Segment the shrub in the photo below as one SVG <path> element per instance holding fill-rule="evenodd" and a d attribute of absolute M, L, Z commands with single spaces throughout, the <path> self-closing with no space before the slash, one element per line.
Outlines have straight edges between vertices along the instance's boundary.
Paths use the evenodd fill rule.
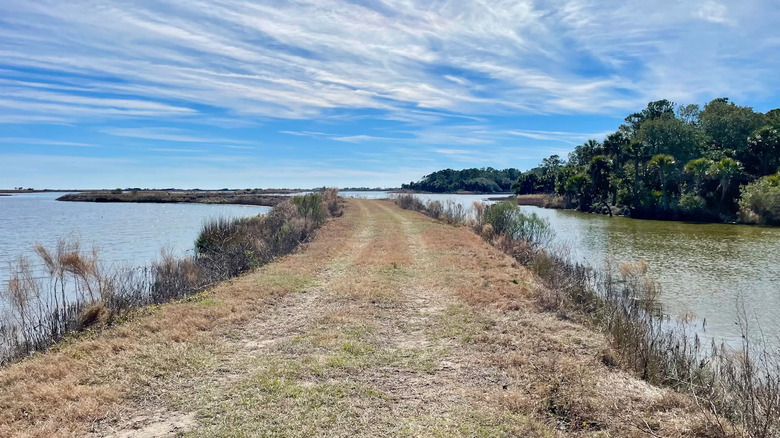
<path fill-rule="evenodd" d="M 780 171 L 779 173 L 761 178 L 753 183 L 746 185 L 741 188 L 741 198 L 739 202 L 740 210 L 740 215 L 743 221 L 748 222 L 770 225 L 780 225 Z"/>
<path fill-rule="evenodd" d="M 554 236 L 554 232 L 551 227 L 548 220 L 541 218 L 534 213 L 527 215 L 523 213 L 519 206 L 512 202 L 508 201 L 496 204 L 485 207 L 483 222 L 492 226 L 494 235 L 505 235 L 514 240 L 520 240 L 528 242 L 532 247 L 540 247 L 550 244 Z"/>
<path fill-rule="evenodd" d="M 426 212 L 426 205 L 418 198 L 412 194 L 406 193 L 400 193 L 392 197 L 393 201 L 400 207 L 404 209 L 422 212 Z"/>
<path fill-rule="evenodd" d="M 443 211 L 443 207 L 440 201 L 431 201 L 426 204 L 425 211 L 427 215 L 434 219 L 441 219 Z"/>
<path fill-rule="evenodd" d="M 297 206 L 299 215 L 304 218 L 305 221 L 314 223 L 315 224 L 321 224 L 325 217 L 325 214 L 323 208 L 323 197 L 318 193 L 312 193 L 301 196 L 296 196 L 291 199 L 292 203 Z"/>
<path fill-rule="evenodd" d="M 456 202 L 452 200 L 447 200 L 443 206 L 442 217 L 441 219 L 445 222 L 451 225 L 460 225 L 466 223 L 468 219 L 468 213 L 462 204 Z"/>
<path fill-rule="evenodd" d="M 678 205 L 679 209 L 687 216 L 698 216 L 706 212 L 707 206 L 706 200 L 700 196 L 690 193 L 686 193 L 681 196 Z"/>
<path fill-rule="evenodd" d="M 343 207 L 339 197 L 338 196 L 338 189 L 332 188 L 325 188 L 321 191 L 322 201 L 326 206 L 329 214 L 333 217 L 340 217 L 343 213 Z"/>

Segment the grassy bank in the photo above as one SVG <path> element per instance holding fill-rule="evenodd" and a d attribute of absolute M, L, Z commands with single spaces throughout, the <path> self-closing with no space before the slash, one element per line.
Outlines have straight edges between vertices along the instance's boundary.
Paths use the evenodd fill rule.
<path fill-rule="evenodd" d="M 12 266 L 10 279 L 0 292 L 9 306 L 0 324 L 0 365 L 42 350 L 75 332 L 106 326 L 125 320 L 140 308 L 192 296 L 219 282 L 232 278 L 291 252 L 302 242 L 306 242 L 327 217 L 339 215 L 341 208 L 335 188 L 318 193 L 289 198 L 274 207 L 268 214 L 244 219 L 211 221 L 204 226 L 195 243 L 196 255 L 184 259 L 167 256 L 145 268 L 110 268 L 101 263 L 97 251 L 83 251 L 77 242 L 60 241 L 53 249 L 39 246 L 35 249 L 37 261 L 23 256 Z M 35 265 L 42 265 L 44 273 L 39 271 Z"/>
<path fill-rule="evenodd" d="M 542 208 L 552 208 L 559 209 L 564 208 L 564 204 L 560 198 L 555 197 L 543 194 L 533 194 L 529 195 L 517 195 L 506 200 L 514 201 L 519 205 L 536 206 Z"/>
<path fill-rule="evenodd" d="M 466 227 L 453 227 L 383 201 L 348 199 L 343 217 L 326 223 L 303 249 L 186 299 L 146 308 L 128 321 L 60 344 L 43 354 L 0 369 L 0 436 L 212 436 L 433 437 L 602 437 L 613 436 L 716 437 L 705 412 L 689 396 L 639 380 L 617 366 L 607 337 L 570 318 L 545 310 L 539 298 L 546 288 L 540 277 Z M 503 220 L 505 208 L 488 213 L 494 230 L 503 228 L 518 236 L 528 231 L 541 249 L 545 237 L 534 220 L 521 227 Z M 439 215 L 454 218 L 459 210 L 443 205 Z"/>
<path fill-rule="evenodd" d="M 215 204 L 238 204 L 242 205 L 275 206 L 285 201 L 284 191 L 280 192 L 259 190 L 225 191 L 154 191 L 150 190 L 132 191 L 113 191 L 85 192 L 64 195 L 58 198 L 59 201 L 83 202 L 124 203 L 192 203 Z"/>
<path fill-rule="evenodd" d="M 604 352 L 601 359 L 605 364 L 629 370 L 638 377 L 653 384 L 669 387 L 690 397 L 707 419 L 707 428 L 700 436 L 735 437 L 774 437 L 780 435 L 780 355 L 766 344 L 749 339 L 745 318 L 740 318 L 743 324 L 743 346 L 736 350 L 713 343 L 704 343 L 683 324 L 670 319 L 659 312 L 655 298 L 660 287 L 646 275 L 646 265 L 622 265 L 616 273 L 609 269 L 600 272 L 578 265 L 563 255 L 547 251 L 544 246 L 549 243 L 549 224 L 534 215 L 525 215 L 511 202 L 487 206 L 475 203 L 474 216 L 464 215 L 462 211 L 433 202 L 424 203 L 411 195 L 398 195 L 394 201 L 401 207 L 417 211 L 450 224 L 471 226 L 475 232 L 534 272 L 543 284 L 536 297 L 539 307 L 569 320 L 581 321 L 604 332 L 610 344 L 610 350 Z"/>

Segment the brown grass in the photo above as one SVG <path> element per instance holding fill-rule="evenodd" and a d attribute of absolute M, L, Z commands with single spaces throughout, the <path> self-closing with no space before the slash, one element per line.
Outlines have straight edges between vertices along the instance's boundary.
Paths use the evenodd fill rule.
<path fill-rule="evenodd" d="M 602 335 L 538 310 L 535 300 L 538 284 L 529 271 L 464 227 L 454 228 L 380 201 L 349 200 L 344 217 L 326 224 L 304 250 L 184 301 L 149 308 L 130 316 L 127 322 L 96 334 L 86 333 L 47 352 L 0 371 L 0 436 L 109 435 L 135 428 L 150 430 L 160 418 L 191 419 L 178 422 L 190 436 L 244 436 L 260 432 L 283 436 L 695 436 L 702 428 L 698 412 L 689 398 L 648 385 L 609 365 L 607 344 Z"/>

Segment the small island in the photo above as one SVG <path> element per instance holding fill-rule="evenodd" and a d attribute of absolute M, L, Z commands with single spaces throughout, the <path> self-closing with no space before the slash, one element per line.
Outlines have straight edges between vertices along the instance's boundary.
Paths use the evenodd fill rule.
<path fill-rule="evenodd" d="M 220 190 L 213 191 L 209 190 L 118 190 L 95 191 L 67 194 L 58 198 L 57 201 L 111 203 L 189 203 L 212 204 L 235 204 L 273 207 L 287 199 L 286 195 L 297 192 L 293 190 L 274 189 Z"/>

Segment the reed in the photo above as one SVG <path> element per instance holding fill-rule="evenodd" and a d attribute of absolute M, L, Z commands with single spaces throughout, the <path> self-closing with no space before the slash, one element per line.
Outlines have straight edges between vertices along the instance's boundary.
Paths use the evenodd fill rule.
<path fill-rule="evenodd" d="M 141 307 L 189 297 L 216 283 L 239 275 L 295 250 L 301 243 L 309 240 L 327 217 L 341 214 L 343 202 L 332 188 L 319 193 L 292 198 L 274 207 L 268 214 L 244 219 L 216 219 L 204 225 L 195 242 L 195 256 L 179 258 L 167 253 L 148 266 L 137 268 L 109 268 L 100 261 L 97 249 L 85 251 L 77 240 L 59 240 L 51 249 L 40 245 L 35 248 L 36 259 L 21 257 L 12 265 L 11 278 L 0 291 L 0 298 L 8 305 L 0 319 L 0 366 L 46 348 L 75 332 L 110 325 L 124 319 Z"/>

